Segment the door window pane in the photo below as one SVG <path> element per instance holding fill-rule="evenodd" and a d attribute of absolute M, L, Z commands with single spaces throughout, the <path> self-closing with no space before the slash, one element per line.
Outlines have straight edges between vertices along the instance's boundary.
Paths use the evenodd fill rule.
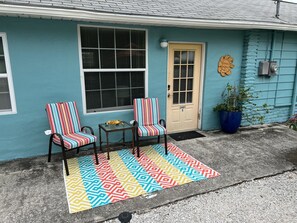
<path fill-rule="evenodd" d="M 131 48 L 134 49 L 145 49 L 145 33 L 144 31 L 132 30 L 131 31 Z"/>
<path fill-rule="evenodd" d="M 189 51 L 188 54 L 188 64 L 194 64 L 194 51 Z"/>
<path fill-rule="evenodd" d="M 173 104 L 178 104 L 178 99 L 179 93 L 173 93 Z"/>
<path fill-rule="evenodd" d="M 179 79 L 176 79 L 175 78 L 174 83 L 173 91 L 179 91 Z"/>
<path fill-rule="evenodd" d="M 174 64 L 180 64 L 180 51 L 174 51 Z"/>
<path fill-rule="evenodd" d="M 181 79 L 180 91 L 185 91 L 186 89 L 186 80 L 185 79 Z"/>
<path fill-rule="evenodd" d="M 185 92 L 180 92 L 180 103 L 185 103 Z"/>
<path fill-rule="evenodd" d="M 192 103 L 192 94 L 194 93 L 190 92 L 187 92 L 187 103 Z"/>
<path fill-rule="evenodd" d="M 181 54 L 182 54 L 181 59 L 181 64 L 187 64 L 187 51 L 182 51 Z"/>
<path fill-rule="evenodd" d="M 99 36 L 100 48 L 112 48 L 116 47 L 114 45 L 114 29 L 100 28 L 99 31 Z"/>
<path fill-rule="evenodd" d="M 193 77 L 194 67 L 193 65 L 188 65 L 188 77 Z"/>
<path fill-rule="evenodd" d="M 181 68 L 181 77 L 186 77 L 187 71 L 187 66 L 186 65 L 182 65 Z"/>
<path fill-rule="evenodd" d="M 188 79 L 187 84 L 187 90 L 193 90 L 193 79 Z"/>
<path fill-rule="evenodd" d="M 99 68 L 99 61 L 98 50 L 88 49 L 83 49 L 82 52 L 83 68 Z"/>
<path fill-rule="evenodd" d="M 114 50 L 100 50 L 101 67 L 102 68 L 115 68 L 115 54 Z"/>
<path fill-rule="evenodd" d="M 98 48 L 98 42 L 97 29 L 95 28 L 85 27 L 81 27 L 81 43 L 82 47 Z"/>
<path fill-rule="evenodd" d="M 116 32 L 116 47 L 117 49 L 120 48 L 130 49 L 130 30 L 123 30 L 117 29 Z"/>
<path fill-rule="evenodd" d="M 174 65 L 174 78 L 175 78 L 179 77 L 180 69 L 180 65 Z"/>

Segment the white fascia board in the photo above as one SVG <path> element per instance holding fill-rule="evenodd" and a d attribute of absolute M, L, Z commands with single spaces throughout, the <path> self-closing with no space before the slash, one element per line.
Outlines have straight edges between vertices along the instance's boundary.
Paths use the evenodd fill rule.
<path fill-rule="evenodd" d="M 80 21 L 99 22 L 113 23 L 132 24 L 159 26 L 181 27 L 188 28 L 202 28 L 225 29 L 267 29 L 278 30 L 297 31 L 297 26 L 292 24 L 259 22 L 247 21 L 215 20 L 197 19 L 175 18 L 155 16 L 128 15 L 112 13 L 107 13 L 73 9 L 66 9 L 46 7 L 21 6 L 19 5 L 8 5 L 0 4 L 0 15 L 13 16 L 19 16 L 36 18 L 74 20 Z"/>

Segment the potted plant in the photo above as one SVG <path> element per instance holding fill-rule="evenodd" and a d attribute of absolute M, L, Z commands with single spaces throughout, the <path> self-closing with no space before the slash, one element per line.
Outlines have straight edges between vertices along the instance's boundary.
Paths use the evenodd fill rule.
<path fill-rule="evenodd" d="M 263 124 L 264 119 L 264 115 L 258 110 L 256 104 L 252 101 L 257 97 L 250 93 L 250 88 L 237 87 L 232 85 L 228 83 L 225 89 L 222 94 L 223 102 L 216 105 L 213 110 L 219 112 L 220 122 L 221 128 L 224 132 L 229 133 L 234 133 L 237 131 L 241 124 L 242 117 L 244 117 L 247 122 L 253 123 L 256 121 Z M 262 110 L 265 114 L 269 112 L 268 105 L 263 103 Z"/>

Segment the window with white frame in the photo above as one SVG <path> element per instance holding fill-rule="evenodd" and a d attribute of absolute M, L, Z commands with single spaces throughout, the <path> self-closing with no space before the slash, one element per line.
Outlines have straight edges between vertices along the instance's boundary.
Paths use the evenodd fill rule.
<path fill-rule="evenodd" d="M 4 33 L 0 33 L 0 115 L 5 114 L 7 114 L 16 113 L 16 109 L 15 102 L 13 86 L 11 72 L 9 59 L 7 43 L 6 36 Z"/>
<path fill-rule="evenodd" d="M 146 32 L 143 30 L 138 30 L 115 28 L 91 27 L 84 27 L 80 27 L 81 48 L 82 66 L 84 78 L 85 103 L 87 112 L 94 112 L 104 110 L 113 110 L 118 109 L 131 108 L 134 98 L 139 98 L 145 96 L 146 51 Z"/>

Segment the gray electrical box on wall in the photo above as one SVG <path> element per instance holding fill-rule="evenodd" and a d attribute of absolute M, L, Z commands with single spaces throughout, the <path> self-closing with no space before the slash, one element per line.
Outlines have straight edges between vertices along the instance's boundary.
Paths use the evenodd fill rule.
<path fill-rule="evenodd" d="M 258 75 L 263 76 L 267 76 L 269 77 L 277 74 L 278 69 L 277 62 L 275 61 L 261 61 L 259 62 Z"/>

